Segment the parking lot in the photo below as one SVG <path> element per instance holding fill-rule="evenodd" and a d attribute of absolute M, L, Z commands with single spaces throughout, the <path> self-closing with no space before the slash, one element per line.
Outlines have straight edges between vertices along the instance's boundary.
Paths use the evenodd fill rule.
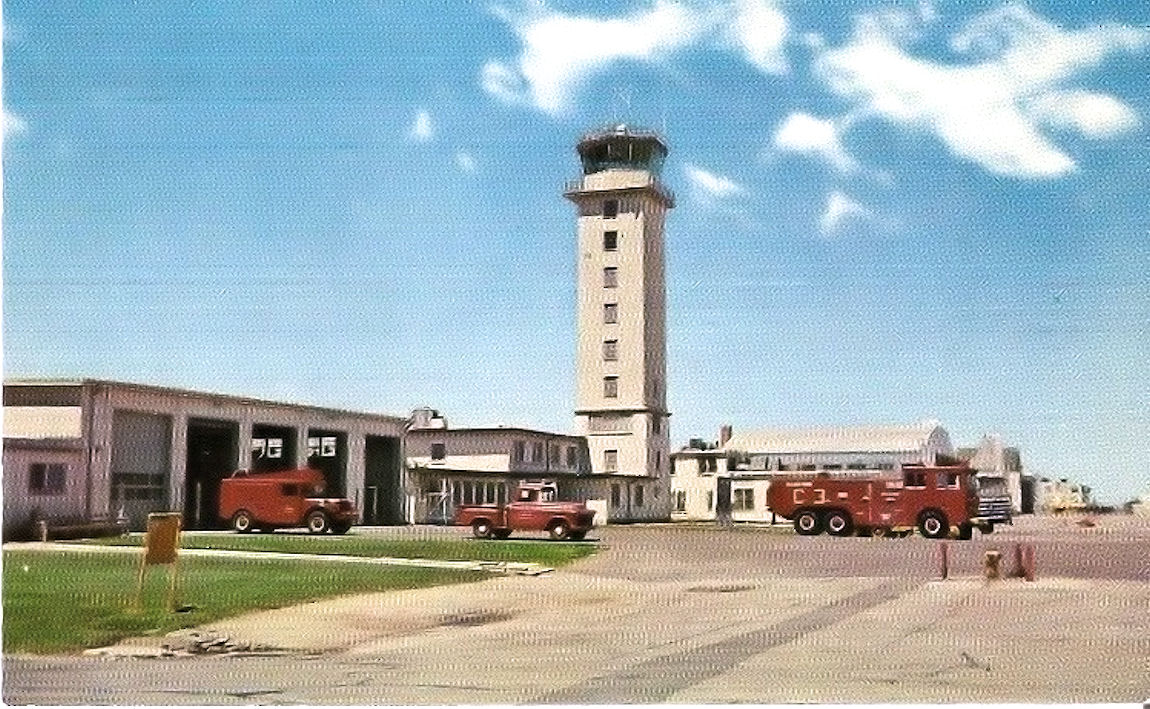
<path fill-rule="evenodd" d="M 262 703 L 367 704 L 850 702 L 1133 702 L 1150 695 L 1150 520 L 1105 516 L 1089 527 L 1069 518 L 1028 518 L 986 537 L 951 542 L 951 579 L 938 581 L 938 542 L 923 539 L 801 538 L 777 528 L 648 525 L 599 529 L 603 549 L 595 556 L 542 577 L 502 577 L 476 584 L 343 598 L 236 618 L 212 626 L 222 635 L 281 647 L 288 654 L 266 657 L 198 657 L 165 659 L 5 658 L 5 699 L 11 703 Z M 1035 545 L 1039 579 L 986 581 L 981 575 L 983 550 L 996 547 L 1009 559 L 1015 542 Z M 359 530 L 366 534 L 413 536 L 463 535 L 464 530 L 435 528 Z"/>

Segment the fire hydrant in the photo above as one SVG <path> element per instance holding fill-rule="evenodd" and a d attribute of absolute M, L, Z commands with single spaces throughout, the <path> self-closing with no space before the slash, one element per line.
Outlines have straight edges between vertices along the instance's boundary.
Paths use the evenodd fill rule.
<path fill-rule="evenodd" d="M 1000 569 L 1001 553 L 996 550 L 986 550 L 984 559 L 985 573 L 987 580 L 1000 579 Z"/>

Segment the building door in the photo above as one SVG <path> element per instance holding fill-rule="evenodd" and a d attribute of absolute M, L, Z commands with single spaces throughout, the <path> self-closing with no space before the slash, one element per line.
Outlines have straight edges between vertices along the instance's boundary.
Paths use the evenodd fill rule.
<path fill-rule="evenodd" d="M 731 520 L 731 510 L 732 506 L 731 479 L 723 477 L 716 477 L 715 506 L 715 515 L 716 521 L 720 524 L 730 524 Z"/>
<path fill-rule="evenodd" d="M 132 529 L 145 528 L 148 513 L 168 510 L 169 503 L 171 419 L 167 416 L 120 410 L 114 410 L 113 415 L 111 469 L 111 512 L 127 518 Z"/>
<path fill-rule="evenodd" d="M 187 443 L 187 458 L 184 505 L 184 527 L 190 529 L 209 529 L 226 527 L 228 520 L 219 520 L 218 511 L 220 481 L 234 472 L 238 458 L 238 424 L 234 422 L 203 419 L 190 419 L 188 424 Z"/>
<path fill-rule="evenodd" d="M 362 500 L 363 523 L 369 525 L 393 525 L 405 523 L 403 512 L 404 493 L 401 476 L 402 475 L 399 439 L 395 437 L 374 436 L 368 435 L 365 440 L 364 488 Z"/>

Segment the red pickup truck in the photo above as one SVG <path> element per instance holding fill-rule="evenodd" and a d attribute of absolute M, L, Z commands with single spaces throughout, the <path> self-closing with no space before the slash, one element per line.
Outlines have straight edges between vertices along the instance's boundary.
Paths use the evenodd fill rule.
<path fill-rule="evenodd" d="M 454 521 L 456 525 L 471 527 L 476 538 L 484 539 L 494 537 L 500 539 L 507 539 L 513 531 L 528 530 L 547 531 L 554 540 L 572 539 L 580 541 L 593 526 L 594 512 L 581 502 L 555 502 L 556 492 L 555 486 L 535 483 L 521 483 L 517 488 L 514 500 L 504 505 L 464 505 L 457 509 Z"/>
<path fill-rule="evenodd" d="M 271 531 L 278 527 L 306 527 L 311 534 L 321 534 L 329 530 L 337 534 L 344 534 L 350 529 L 357 515 L 353 502 L 345 498 L 322 498 L 325 484 L 322 472 L 311 469 L 292 470 L 253 474 L 242 470 L 221 481 L 219 501 L 219 516 L 237 532 L 245 534 L 257 528 L 263 531 Z"/>

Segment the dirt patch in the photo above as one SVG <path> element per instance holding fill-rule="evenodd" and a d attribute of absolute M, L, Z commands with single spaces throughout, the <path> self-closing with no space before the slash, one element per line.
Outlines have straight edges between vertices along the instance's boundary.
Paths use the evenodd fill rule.
<path fill-rule="evenodd" d="M 699 585 L 690 587 L 686 589 L 688 592 L 703 593 L 734 593 L 752 590 L 756 587 L 751 584 L 713 584 L 709 585 Z"/>
<path fill-rule="evenodd" d="M 511 619 L 515 615 L 507 611 L 491 609 L 479 609 L 441 615 L 439 621 L 439 626 L 462 627 L 479 626 Z"/>

